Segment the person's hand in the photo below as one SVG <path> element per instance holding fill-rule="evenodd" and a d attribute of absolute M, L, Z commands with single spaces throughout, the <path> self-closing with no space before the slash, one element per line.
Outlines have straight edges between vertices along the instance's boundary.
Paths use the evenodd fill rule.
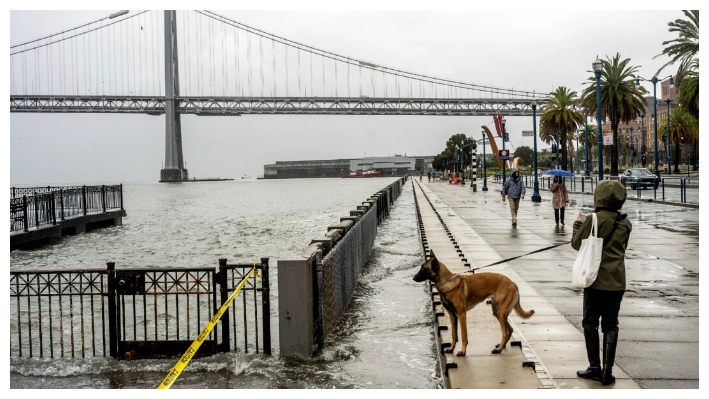
<path fill-rule="evenodd" d="M 576 220 L 580 222 L 581 220 L 582 213 L 580 212 L 579 212 Z"/>
<path fill-rule="evenodd" d="M 524 194 L 522 194 L 521 197 L 522 201 L 524 198 Z"/>
<path fill-rule="evenodd" d="M 505 202 L 505 198 L 503 195 L 502 200 L 502 202 Z"/>

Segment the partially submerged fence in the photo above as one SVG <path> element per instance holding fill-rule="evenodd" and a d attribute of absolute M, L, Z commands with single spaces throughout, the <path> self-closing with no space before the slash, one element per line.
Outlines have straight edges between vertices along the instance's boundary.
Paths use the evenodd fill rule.
<path fill-rule="evenodd" d="M 341 318 L 345 314 L 355 290 L 357 281 L 370 256 L 378 225 L 386 219 L 394 202 L 400 195 L 407 177 L 404 177 L 387 186 L 363 202 L 347 216 L 340 219 L 340 223 L 330 226 L 324 238 L 313 240 L 303 253 L 302 260 L 279 260 L 279 324 L 280 354 L 285 355 L 297 354 L 309 357 L 316 350 L 323 346 L 327 338 L 336 328 Z"/>
<path fill-rule="evenodd" d="M 221 305 L 253 266 L 252 264 L 228 265 L 225 259 L 220 259 L 218 272 L 215 268 L 166 269 L 115 269 L 115 263 L 108 263 L 105 269 L 38 271 L 10 271 L 10 356 L 48 358 L 109 356 L 117 358 L 130 359 L 180 355 L 185 351 Z M 270 312 L 268 258 L 263 258 L 256 268 L 261 280 L 254 274 L 245 285 L 242 292 L 200 348 L 199 355 L 233 351 L 271 353 Z"/>
<path fill-rule="evenodd" d="M 35 228 L 45 225 L 56 225 L 58 221 L 80 215 L 89 215 L 103 213 L 112 209 L 123 209 L 123 192 L 122 185 L 115 185 L 77 186 L 69 187 L 46 187 L 10 188 L 10 232 L 21 231 L 27 232 L 30 228 Z"/>

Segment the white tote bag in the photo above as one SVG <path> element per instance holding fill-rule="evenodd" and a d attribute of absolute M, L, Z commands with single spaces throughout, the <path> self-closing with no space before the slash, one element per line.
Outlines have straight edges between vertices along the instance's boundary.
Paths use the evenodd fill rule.
<path fill-rule="evenodd" d="M 603 239 L 597 237 L 598 226 L 597 225 L 597 215 L 593 213 L 592 229 L 588 238 L 583 240 L 573 267 L 572 285 L 576 288 L 586 288 L 593 284 L 597 277 L 601 261 L 603 248 Z"/>

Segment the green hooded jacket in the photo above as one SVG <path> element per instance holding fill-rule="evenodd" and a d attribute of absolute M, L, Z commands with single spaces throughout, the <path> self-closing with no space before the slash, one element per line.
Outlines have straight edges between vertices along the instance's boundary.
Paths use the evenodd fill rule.
<path fill-rule="evenodd" d="M 610 235 L 616 218 L 626 199 L 626 188 L 618 182 L 613 180 L 604 180 L 597 185 L 594 195 L 594 202 L 598 225 L 597 237 L 604 238 L 603 252 L 597 280 L 589 287 L 600 290 L 615 291 L 625 290 L 626 283 L 624 258 L 632 226 L 631 222 L 626 218 L 622 219 L 611 237 Z M 587 238 L 591 231 L 593 218 L 589 215 L 584 222 L 576 221 L 573 226 L 572 245 L 574 249 L 579 250 L 582 240 Z"/>

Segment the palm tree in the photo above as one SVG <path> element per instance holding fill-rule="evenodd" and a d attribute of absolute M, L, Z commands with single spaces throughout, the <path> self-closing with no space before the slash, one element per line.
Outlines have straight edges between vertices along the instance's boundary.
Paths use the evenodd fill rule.
<path fill-rule="evenodd" d="M 680 107 L 699 120 L 699 114 L 698 110 L 699 102 L 699 59 L 694 59 L 690 68 L 680 86 Z M 694 159 L 693 166 L 693 170 L 696 170 L 697 166 L 696 161 L 698 154 L 698 138 L 693 142 L 692 158 Z"/>
<path fill-rule="evenodd" d="M 698 109 L 699 103 L 699 59 L 694 59 L 690 68 L 686 73 L 685 78 L 679 86 L 680 92 L 680 100 L 681 108 L 693 116 L 698 119 L 699 115 Z"/>
<path fill-rule="evenodd" d="M 630 59 L 621 60 L 619 52 L 613 57 L 601 61 L 603 66 L 600 79 L 601 97 L 601 120 L 609 120 L 613 134 L 613 142 L 611 154 L 611 176 L 618 176 L 618 126 L 620 122 L 627 123 L 636 119 L 641 114 L 645 113 L 645 102 L 644 95 L 648 92 L 641 86 L 635 86 L 635 77 L 638 67 L 629 65 Z M 588 114 L 595 114 L 597 109 L 596 90 L 596 80 L 593 74 L 587 81 L 588 86 L 582 92 L 581 104 Z"/>
<path fill-rule="evenodd" d="M 678 61 L 681 61 L 676 74 L 676 84 L 679 86 L 690 66 L 692 60 L 699 51 L 699 10 L 682 10 L 688 20 L 680 19 L 668 23 L 669 28 L 669 32 L 677 32 L 679 37 L 663 42 L 662 45 L 666 46 L 660 54 L 656 55 L 653 59 L 664 55 L 668 55 L 671 59 L 658 70 L 655 75 L 659 74 L 664 68 Z"/>
<path fill-rule="evenodd" d="M 698 138 L 699 125 L 697 119 L 685 111 L 681 108 L 675 108 L 670 115 L 669 130 L 669 141 L 675 145 L 674 156 L 674 172 L 679 172 L 679 166 L 681 158 L 680 149 L 680 138 L 683 136 L 686 140 L 688 144 L 694 142 Z M 663 124 L 659 130 L 658 128 L 659 133 L 664 135 L 668 132 L 667 124 Z"/>
<path fill-rule="evenodd" d="M 562 169 L 568 170 L 567 141 L 575 138 L 574 133 L 584 122 L 584 118 L 583 114 L 575 110 L 575 105 L 578 101 L 577 92 L 571 90 L 561 85 L 553 92 L 548 97 L 545 109 L 540 118 L 540 139 L 545 137 L 548 143 L 554 134 L 558 134 L 560 143 L 561 165 Z"/>

